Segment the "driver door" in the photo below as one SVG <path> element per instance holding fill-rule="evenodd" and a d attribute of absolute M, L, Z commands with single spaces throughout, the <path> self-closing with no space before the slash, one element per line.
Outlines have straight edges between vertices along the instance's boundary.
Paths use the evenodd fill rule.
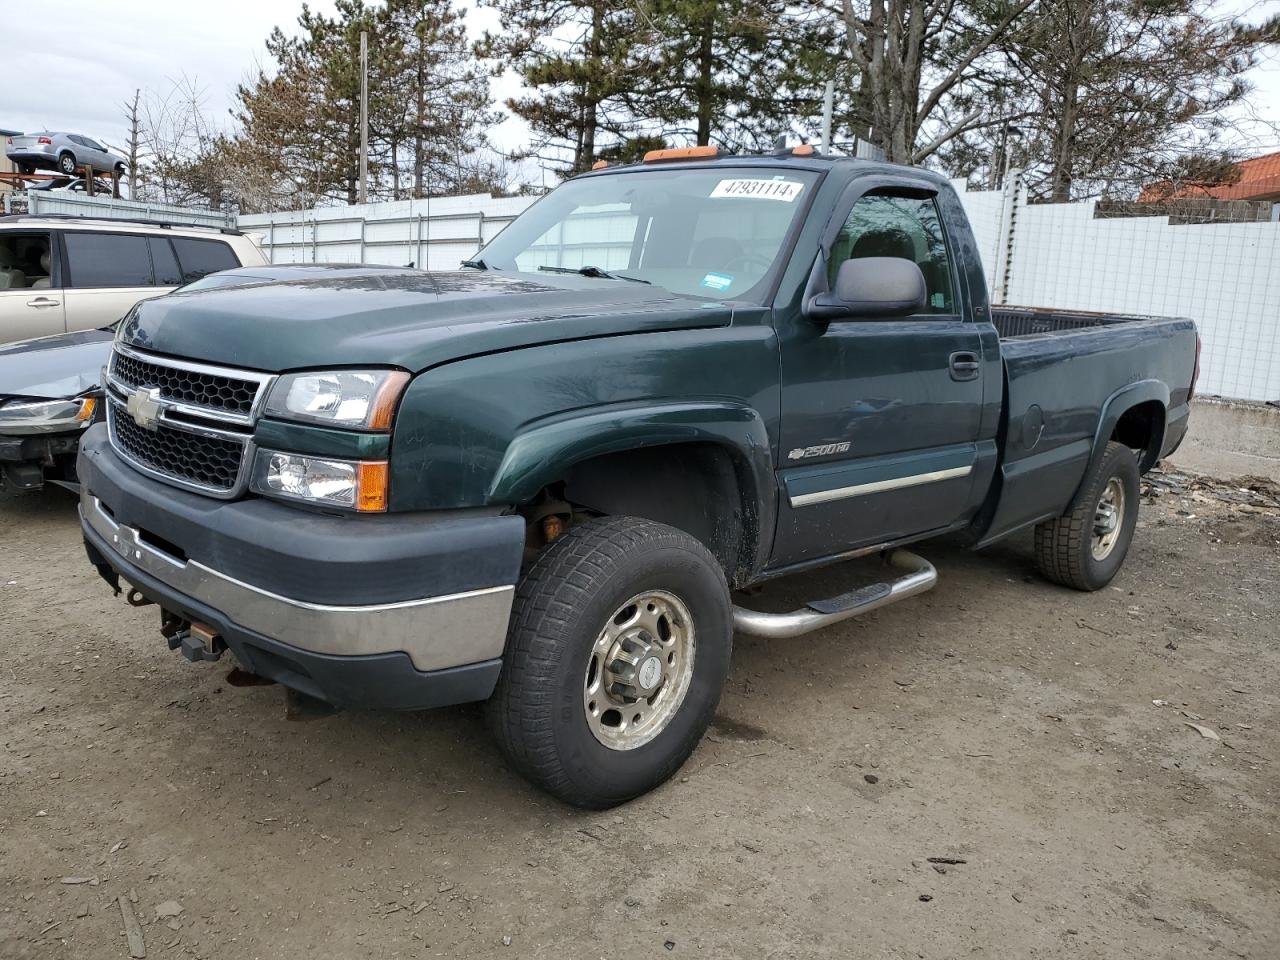
<path fill-rule="evenodd" d="M 940 530 L 966 520 L 976 507 L 974 492 L 983 401 L 982 343 L 975 323 L 967 322 L 959 304 L 963 289 L 935 195 L 927 189 L 882 187 L 860 193 L 835 216 L 826 244 L 829 285 L 844 260 L 859 257 L 904 257 L 918 264 L 927 284 L 927 304 L 919 314 L 819 322 L 798 314 L 779 324 L 782 371 L 779 517 L 773 563 L 783 566 Z"/>

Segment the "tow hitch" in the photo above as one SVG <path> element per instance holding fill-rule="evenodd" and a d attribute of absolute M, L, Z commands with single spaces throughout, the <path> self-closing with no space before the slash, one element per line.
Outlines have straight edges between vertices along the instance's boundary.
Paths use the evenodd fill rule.
<path fill-rule="evenodd" d="M 218 661 L 227 647 L 225 641 L 213 628 L 201 623 L 188 621 L 169 611 L 162 610 L 161 619 L 161 633 L 166 638 L 170 650 L 179 649 L 182 655 L 191 662 Z"/>

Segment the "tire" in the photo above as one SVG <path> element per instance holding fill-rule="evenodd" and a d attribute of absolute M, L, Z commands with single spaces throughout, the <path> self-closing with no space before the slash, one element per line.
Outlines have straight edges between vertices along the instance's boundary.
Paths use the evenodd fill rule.
<path fill-rule="evenodd" d="M 75 156 L 69 152 L 62 152 L 58 158 L 58 168 L 63 174 L 70 175 L 74 174 L 77 165 Z"/>
<path fill-rule="evenodd" d="M 126 173 L 126 166 L 122 163 L 117 163 L 113 169 L 114 175 L 119 178 L 123 178 Z"/>
<path fill-rule="evenodd" d="M 1121 443 L 1109 442 L 1100 461 L 1063 516 L 1038 524 L 1035 529 L 1035 552 L 1039 569 L 1049 580 L 1082 591 L 1095 591 L 1109 584 L 1122 565 L 1133 537 L 1139 505 L 1139 468 L 1133 452 Z M 1101 534 L 1103 527 L 1104 498 L 1114 504 L 1118 501 L 1118 515 L 1106 536 Z"/>
<path fill-rule="evenodd" d="M 36 169 L 35 165 L 30 163 L 19 163 L 18 168 L 19 172 L 24 175 L 30 175 L 35 173 Z"/>
<path fill-rule="evenodd" d="M 491 729 L 511 765 L 525 778 L 571 806 L 606 809 L 645 793 L 668 779 L 691 754 L 713 717 L 728 671 L 732 645 L 732 621 L 728 589 L 722 569 L 703 544 L 676 528 L 636 518 L 612 517 L 583 522 L 550 544 L 518 584 L 501 678 L 487 707 Z M 634 709 L 647 711 L 640 724 L 623 717 Z M 624 674 L 638 686 L 628 686 L 620 679 Z M 661 618 L 668 617 L 665 639 Z M 641 695 L 631 702 L 627 690 Z"/>

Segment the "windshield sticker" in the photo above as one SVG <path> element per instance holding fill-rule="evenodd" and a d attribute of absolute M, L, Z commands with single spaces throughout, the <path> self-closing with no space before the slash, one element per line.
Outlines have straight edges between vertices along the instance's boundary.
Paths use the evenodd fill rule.
<path fill-rule="evenodd" d="M 719 291 L 727 289 L 733 282 L 735 278 L 733 276 L 709 271 L 703 278 L 701 282 L 701 286 Z"/>
<path fill-rule="evenodd" d="M 801 182 L 779 179 L 724 179 L 718 183 L 710 194 L 710 198 L 750 198 L 780 201 L 791 203 L 800 195 L 805 185 Z"/>

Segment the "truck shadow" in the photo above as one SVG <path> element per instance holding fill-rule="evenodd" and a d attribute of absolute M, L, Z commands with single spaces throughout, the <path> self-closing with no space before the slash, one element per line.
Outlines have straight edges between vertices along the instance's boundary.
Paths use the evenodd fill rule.
<path fill-rule="evenodd" d="M 681 773 L 688 774 L 723 761 L 716 751 L 723 746 L 787 742 L 795 710 L 810 698 L 803 679 L 820 672 L 842 676 L 850 701 L 869 700 L 863 691 L 892 685 L 921 658 L 921 649 L 953 634 L 956 619 L 980 618 L 984 593 L 995 587 L 1059 591 L 1035 574 L 1029 535 L 975 554 L 960 543 L 934 542 L 921 550 L 939 569 L 939 584 L 929 593 L 792 640 L 765 640 L 738 634 L 726 693 L 706 738 Z M 568 824 L 593 815 L 566 807 L 524 783 L 505 763 L 485 729 L 483 704 L 474 704 L 413 714 L 345 712 L 320 723 L 342 729 L 328 748 L 328 770 L 378 762 L 389 764 L 386 779 L 380 778 L 379 803 L 419 805 L 424 794 L 465 799 L 465 804 L 448 816 L 455 828 L 499 815 L 510 818 L 515 809 Z M 775 580 L 733 599 L 760 609 L 785 610 L 801 606 L 808 600 L 835 595 L 880 577 L 882 566 L 874 557 Z M 368 755 L 368 743 L 378 743 L 376 761 Z"/>

